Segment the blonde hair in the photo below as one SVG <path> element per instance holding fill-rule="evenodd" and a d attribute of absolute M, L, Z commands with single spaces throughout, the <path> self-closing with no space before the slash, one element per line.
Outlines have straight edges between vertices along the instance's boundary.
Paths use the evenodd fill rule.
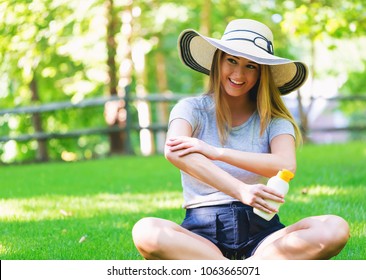
<path fill-rule="evenodd" d="M 282 118 L 291 122 L 294 128 L 297 147 L 302 143 L 302 136 L 299 128 L 293 117 L 285 105 L 281 97 L 281 93 L 275 84 L 269 66 L 267 65 L 260 65 L 260 76 L 259 80 L 249 93 L 252 101 L 256 103 L 258 112 L 260 119 L 260 135 L 262 136 L 265 130 L 273 118 Z M 211 68 L 208 92 L 205 94 L 212 94 L 216 105 L 216 119 L 220 141 L 223 146 L 226 141 L 229 133 L 232 127 L 232 121 L 230 109 L 222 91 L 220 79 L 220 71 L 221 59 L 225 53 L 221 50 L 217 50 L 214 55 Z"/>

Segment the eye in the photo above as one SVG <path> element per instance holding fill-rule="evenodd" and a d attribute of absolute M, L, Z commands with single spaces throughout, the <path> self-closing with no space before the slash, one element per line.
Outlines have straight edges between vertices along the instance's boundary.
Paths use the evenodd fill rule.
<path fill-rule="evenodd" d="M 234 59 L 229 57 L 228 59 L 227 57 L 227 61 L 232 64 L 237 64 L 237 61 Z"/>
<path fill-rule="evenodd" d="M 255 70 L 259 67 L 256 65 L 252 64 L 248 64 L 246 67 L 249 69 Z"/>

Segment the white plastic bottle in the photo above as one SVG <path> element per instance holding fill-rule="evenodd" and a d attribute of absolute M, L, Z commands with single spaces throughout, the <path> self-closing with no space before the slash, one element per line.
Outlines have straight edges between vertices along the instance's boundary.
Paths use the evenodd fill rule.
<path fill-rule="evenodd" d="M 289 187 L 289 182 L 294 176 L 294 175 L 291 171 L 284 169 L 280 170 L 277 175 L 270 178 L 267 183 L 267 186 L 272 188 L 279 192 L 283 195 L 285 196 L 287 194 Z M 276 213 L 268 213 L 258 209 L 254 208 L 254 213 L 258 215 L 264 219 L 268 221 L 272 219 Z M 270 200 L 266 200 L 269 205 L 274 208 L 279 209 L 282 203 L 277 202 Z"/>

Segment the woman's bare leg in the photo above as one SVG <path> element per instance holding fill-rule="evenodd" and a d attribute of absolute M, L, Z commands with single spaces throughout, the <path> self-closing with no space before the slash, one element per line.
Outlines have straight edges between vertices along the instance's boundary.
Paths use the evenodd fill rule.
<path fill-rule="evenodd" d="M 258 248 L 252 258 L 257 259 L 329 259 L 337 254 L 343 249 L 349 238 L 349 228 L 347 222 L 338 216 L 328 215 L 320 216 L 306 218 L 292 225 L 278 231 L 266 238 Z"/>
<path fill-rule="evenodd" d="M 208 240 L 187 230 L 176 223 L 166 220 L 155 218 L 144 218 L 136 223 L 132 231 L 133 239 L 136 247 L 145 259 L 161 259 L 171 260 L 178 259 L 182 260 L 197 259 L 225 259 L 220 250 L 212 243 Z"/>

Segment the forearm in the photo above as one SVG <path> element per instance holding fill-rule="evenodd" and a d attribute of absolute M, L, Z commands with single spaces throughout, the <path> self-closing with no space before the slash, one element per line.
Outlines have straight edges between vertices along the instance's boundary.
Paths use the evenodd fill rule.
<path fill-rule="evenodd" d="M 270 153 L 248 152 L 232 149 L 215 147 L 195 138 L 183 136 L 170 138 L 167 142 L 167 146 L 169 146 L 170 151 L 176 151 L 181 157 L 186 156 L 192 153 L 199 153 L 209 159 L 221 161 L 245 170 L 267 177 L 273 177 L 280 169 L 287 169 L 295 173 L 296 169 L 296 161 L 294 141 L 293 137 L 289 135 L 281 135 L 274 138 L 271 142 L 270 148 L 271 152 Z"/>
<path fill-rule="evenodd" d="M 174 165 L 181 170 L 185 172 L 195 178 L 215 188 L 220 191 L 225 193 L 238 200 L 242 200 L 242 189 L 240 188 L 245 188 L 247 185 L 232 176 L 214 164 L 213 162 L 203 155 L 198 153 L 192 153 L 185 156 L 179 156 L 177 152 L 170 152 L 166 154 L 166 158 Z"/>
<path fill-rule="evenodd" d="M 240 168 L 258 174 L 262 176 L 269 177 L 274 176 L 279 170 L 283 169 L 287 169 L 295 173 L 296 168 L 296 164 L 295 160 L 291 160 L 283 156 L 277 154 L 267 153 L 257 153 L 243 152 L 235 150 L 224 148 L 219 148 L 218 156 L 216 160 L 222 161 Z"/>

